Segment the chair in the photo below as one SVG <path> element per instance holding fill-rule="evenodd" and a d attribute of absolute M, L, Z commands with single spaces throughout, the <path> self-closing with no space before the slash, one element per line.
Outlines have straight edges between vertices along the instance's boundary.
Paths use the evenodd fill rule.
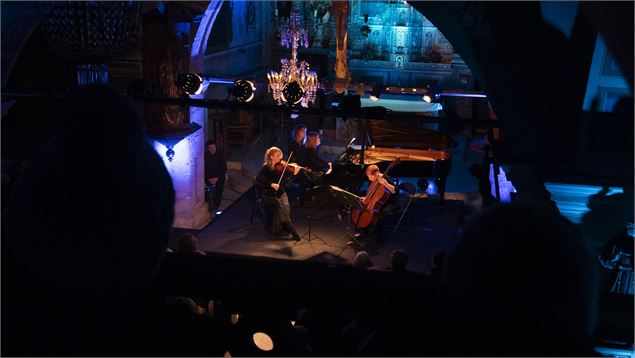
<path fill-rule="evenodd" d="M 408 199 L 405 206 L 400 206 L 400 211 L 396 214 L 401 214 L 397 222 L 394 226 L 392 225 L 386 225 L 386 227 L 394 227 L 389 237 L 389 240 L 399 228 L 411 235 L 416 235 L 416 232 L 413 215 L 409 215 L 410 227 L 410 231 L 400 226 L 411 204 L 411 203 L 415 196 L 416 191 L 416 187 L 412 184 L 408 182 L 403 182 L 398 185 L 398 190 L 402 190 L 408 194 Z"/>

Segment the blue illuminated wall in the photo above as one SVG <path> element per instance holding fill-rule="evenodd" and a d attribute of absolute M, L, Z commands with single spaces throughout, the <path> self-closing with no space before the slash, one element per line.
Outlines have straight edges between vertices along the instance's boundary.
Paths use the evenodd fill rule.
<path fill-rule="evenodd" d="M 369 2 L 353 1 L 349 24 L 349 48 L 351 52 L 351 59 L 391 61 L 395 67 L 403 69 L 407 62 L 440 63 L 451 64 L 454 50 L 452 46 L 438 29 L 420 13 L 407 4 L 400 2 Z"/>
<path fill-rule="evenodd" d="M 350 49 L 349 66 L 354 78 L 370 83 L 379 83 L 403 86 L 420 86 L 435 83 L 445 88 L 467 88 L 472 82 L 472 74 L 445 37 L 426 17 L 409 5 L 401 1 L 384 1 L 378 2 L 352 1 L 348 31 L 349 51 Z"/>
<path fill-rule="evenodd" d="M 347 28 L 347 42 L 348 48 L 347 59 L 353 82 L 382 83 L 387 85 L 418 86 L 435 83 L 446 89 L 473 89 L 472 73 L 442 33 L 423 15 L 411 6 L 401 1 L 369 1 L 351 0 Z M 325 8 L 331 5 L 329 1 L 301 1 L 296 3 L 303 27 L 309 30 L 309 41 L 311 45 L 309 49 L 299 48 L 299 59 L 307 59 L 318 72 L 321 78 L 328 77 L 334 80 L 334 66 L 336 41 L 335 18 Z M 282 48 L 275 42 L 275 35 L 270 37 L 273 50 L 271 64 L 279 64 L 279 58 L 288 57 L 290 51 Z M 273 23 L 284 18 L 283 10 L 279 10 L 280 19 L 274 16 Z M 275 3 L 265 3 L 276 9 Z M 325 62 L 317 66 L 316 61 Z"/>

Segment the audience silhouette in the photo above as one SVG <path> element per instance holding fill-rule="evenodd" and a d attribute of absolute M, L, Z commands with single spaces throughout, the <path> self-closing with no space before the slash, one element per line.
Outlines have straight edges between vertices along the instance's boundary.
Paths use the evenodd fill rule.
<path fill-rule="evenodd" d="M 190 254 L 197 255 L 206 255 L 206 253 L 198 248 L 198 241 L 196 236 L 191 233 L 187 233 L 179 238 L 177 245 L 177 252 L 180 253 Z"/>
<path fill-rule="evenodd" d="M 515 203 L 494 205 L 466 225 L 464 232 L 447 258 L 439 300 L 443 314 L 437 319 L 444 328 L 437 332 L 444 354 L 469 355 L 581 355 L 592 354 L 592 338 L 596 321 L 597 279 L 593 258 L 579 230 L 550 206 L 542 206 Z"/>
<path fill-rule="evenodd" d="M 149 300 L 143 297 L 142 288 L 153 277 L 165 255 L 174 215 L 175 196 L 171 179 L 161 159 L 144 137 L 142 124 L 135 110 L 125 97 L 106 85 L 91 85 L 75 89 L 63 103 L 57 115 L 57 128 L 53 139 L 34 156 L 17 184 L 4 219 L 2 276 L 4 293 L 2 297 L 3 355 L 89 355 L 178 354 L 174 349 L 187 339 L 190 352 L 203 345 L 201 352 L 212 354 L 210 341 L 199 343 L 200 335 L 209 331 L 205 323 L 170 312 L 161 298 Z"/>

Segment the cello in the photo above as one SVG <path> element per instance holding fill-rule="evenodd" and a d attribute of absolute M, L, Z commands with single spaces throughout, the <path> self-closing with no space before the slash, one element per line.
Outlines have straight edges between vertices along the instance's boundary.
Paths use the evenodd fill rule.
<path fill-rule="evenodd" d="M 383 185 L 379 183 L 379 177 L 375 182 L 371 183 L 367 192 L 365 199 L 361 203 L 364 209 L 356 209 L 353 211 L 352 218 L 356 228 L 360 229 L 364 229 L 375 225 L 379 217 L 379 212 L 386 201 L 387 201 L 391 193 Z M 400 159 L 398 156 L 389 166 L 381 176 L 380 178 L 387 174 L 390 170 L 400 163 Z"/>

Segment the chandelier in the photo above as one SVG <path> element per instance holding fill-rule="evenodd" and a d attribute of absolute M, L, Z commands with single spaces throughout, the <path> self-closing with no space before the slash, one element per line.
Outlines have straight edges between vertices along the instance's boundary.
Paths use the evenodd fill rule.
<path fill-rule="evenodd" d="M 289 25 L 281 30 L 281 45 L 287 48 L 292 47 L 292 55 L 291 59 L 281 59 L 281 72 L 270 71 L 267 75 L 269 85 L 268 88 L 274 99 L 281 105 L 284 103 L 292 105 L 300 103 L 302 107 L 308 107 L 311 103 L 315 102 L 316 96 L 316 92 L 319 87 L 317 75 L 314 71 L 310 71 L 309 63 L 297 60 L 297 49 L 299 45 L 309 47 L 307 30 L 299 28 L 299 14 L 295 11 L 290 14 Z"/>

